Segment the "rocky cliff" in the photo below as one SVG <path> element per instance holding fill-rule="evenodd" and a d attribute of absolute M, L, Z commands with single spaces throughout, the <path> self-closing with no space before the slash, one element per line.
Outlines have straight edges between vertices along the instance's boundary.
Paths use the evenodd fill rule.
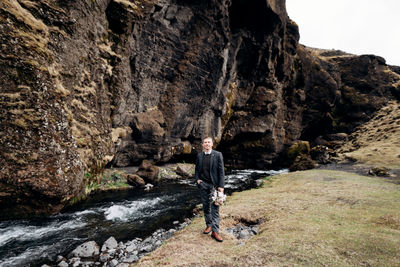
<path fill-rule="evenodd" d="M 0 162 L 0 203 L 3 217 L 56 213 L 66 202 L 80 194 L 85 183 L 85 173 L 97 174 L 107 164 L 118 166 L 136 165 L 146 158 L 158 163 L 191 158 L 198 148 L 202 137 L 208 135 L 215 137 L 218 147 L 224 154 L 227 166 L 268 168 L 281 162 L 281 155 L 294 140 L 301 139 L 312 141 L 319 136 L 342 131 L 350 132 L 360 123 L 367 120 L 389 98 L 399 100 L 400 80 L 395 68 L 388 67 L 382 58 L 371 56 L 359 57 L 336 52 L 315 50 L 299 46 L 297 25 L 288 18 L 284 0 L 190 0 L 90 0 L 76 1 L 42 0 L 38 1 L 18 0 L 3 0 L 0 4 L 0 68 L 0 109 L 1 115 L 0 142 L 2 147 Z"/>

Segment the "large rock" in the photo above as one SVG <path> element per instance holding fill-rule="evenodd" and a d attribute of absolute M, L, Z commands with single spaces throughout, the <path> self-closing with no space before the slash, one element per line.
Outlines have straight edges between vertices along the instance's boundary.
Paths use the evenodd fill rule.
<path fill-rule="evenodd" d="M 111 237 L 107 239 L 104 243 L 101 249 L 102 252 L 104 252 L 104 251 L 117 248 L 118 244 L 115 238 L 113 237 Z"/>
<path fill-rule="evenodd" d="M 195 169 L 195 165 L 193 164 L 185 164 L 179 163 L 181 164 L 177 164 L 176 171 L 177 174 L 185 178 L 190 178 L 194 177 Z"/>
<path fill-rule="evenodd" d="M 99 247 L 95 241 L 89 241 L 82 244 L 75 249 L 70 253 L 69 257 L 89 258 L 91 258 L 100 254 Z"/>
<path fill-rule="evenodd" d="M 146 183 L 143 178 L 136 174 L 128 174 L 127 177 L 127 183 L 132 186 L 135 187 L 140 187 L 145 185 Z"/>
<path fill-rule="evenodd" d="M 312 169 L 318 166 L 317 165 L 315 161 L 313 161 L 309 154 L 302 154 L 298 156 L 297 156 L 295 160 L 291 166 L 289 168 L 290 171 L 299 171 L 311 169 Z"/>
<path fill-rule="evenodd" d="M 299 141 L 294 142 L 288 149 L 286 152 L 286 157 L 289 162 L 293 162 L 298 156 L 302 155 L 306 155 L 310 154 L 310 145 L 308 141 L 303 141 L 299 140 Z"/>
<path fill-rule="evenodd" d="M 140 176 L 145 182 L 154 184 L 158 182 L 160 178 L 159 177 L 159 169 L 158 167 L 153 165 L 151 161 L 145 160 L 144 160 L 139 167 L 138 172 L 137 170 L 136 175 Z"/>

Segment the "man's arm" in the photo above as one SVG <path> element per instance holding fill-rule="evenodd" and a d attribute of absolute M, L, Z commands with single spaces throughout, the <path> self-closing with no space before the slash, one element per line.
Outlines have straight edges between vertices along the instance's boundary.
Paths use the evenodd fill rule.
<path fill-rule="evenodd" d="M 222 192 L 224 191 L 225 179 L 224 168 L 223 157 L 222 153 L 219 153 L 217 169 L 218 173 L 218 180 L 219 182 L 218 187 L 218 191 Z"/>

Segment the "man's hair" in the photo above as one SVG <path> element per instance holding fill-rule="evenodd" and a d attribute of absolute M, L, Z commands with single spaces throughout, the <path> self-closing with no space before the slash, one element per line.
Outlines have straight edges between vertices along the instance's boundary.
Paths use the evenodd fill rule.
<path fill-rule="evenodd" d="M 213 142 L 213 138 L 210 136 L 206 136 L 208 137 L 204 137 L 202 140 L 203 143 L 206 139 L 211 139 L 212 143 Z"/>

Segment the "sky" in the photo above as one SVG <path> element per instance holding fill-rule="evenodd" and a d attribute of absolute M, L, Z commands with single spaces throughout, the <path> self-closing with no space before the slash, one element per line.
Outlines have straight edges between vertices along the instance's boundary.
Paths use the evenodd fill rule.
<path fill-rule="evenodd" d="M 386 59 L 386 64 L 400 66 L 400 0 L 286 0 L 286 6 L 289 17 L 298 24 L 300 33 L 300 43 L 311 47 L 327 49 L 335 49 L 358 55 L 365 54 L 372 54 L 380 56 Z"/>

